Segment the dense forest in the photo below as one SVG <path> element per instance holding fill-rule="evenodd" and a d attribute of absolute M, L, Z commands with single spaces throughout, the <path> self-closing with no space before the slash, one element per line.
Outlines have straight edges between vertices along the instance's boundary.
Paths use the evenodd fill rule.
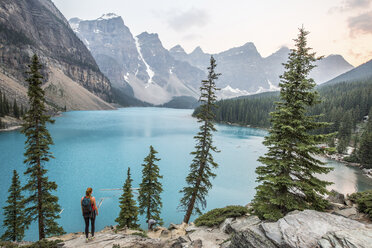
<path fill-rule="evenodd" d="M 319 94 L 320 103 L 310 108 L 308 114 L 313 115 L 320 115 L 319 121 L 327 121 L 333 124 L 318 131 L 320 133 L 325 133 L 338 132 L 336 137 L 338 140 L 338 151 L 343 153 L 350 142 L 358 142 L 358 137 L 353 137 L 352 133 L 359 129 L 358 123 L 363 123 L 372 106 L 372 78 L 368 80 L 356 82 L 346 82 L 329 85 L 321 85 L 316 88 Z M 270 112 L 274 111 L 274 102 L 279 101 L 279 92 L 269 92 L 260 94 L 231 99 L 223 100 L 217 102 L 217 108 L 214 109 L 215 116 L 215 121 L 225 123 L 233 123 L 241 125 L 248 125 L 253 127 L 270 128 Z M 200 109 L 195 109 L 194 116 L 198 113 Z"/>
<path fill-rule="evenodd" d="M 8 99 L 6 98 L 5 94 L 0 91 L 0 117 L 8 116 L 10 116 L 14 117 L 18 119 L 24 114 L 24 109 L 22 104 L 20 107 L 19 107 L 16 100 L 14 99 L 13 103 L 10 103 Z M 4 125 L 0 118 L 0 129 L 4 128 Z"/>

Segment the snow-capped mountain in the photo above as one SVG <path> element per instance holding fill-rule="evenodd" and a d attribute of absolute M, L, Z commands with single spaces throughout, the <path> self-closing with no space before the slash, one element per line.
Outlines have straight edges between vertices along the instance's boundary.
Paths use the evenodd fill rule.
<path fill-rule="evenodd" d="M 110 13 L 102 16 L 95 20 L 83 20 L 76 18 L 69 20 L 71 27 L 91 52 L 101 70 L 110 80 L 114 88 L 118 89 L 127 95 L 145 102 L 157 105 L 166 103 L 176 97 L 187 96 L 198 98 L 200 81 L 206 78 L 206 72 L 211 54 L 205 53 L 199 46 L 188 55 L 182 47 L 178 45 L 169 50 L 164 48 L 157 34 L 150 34 L 146 32 L 134 37 L 120 16 Z M 218 94 L 219 98 L 227 98 L 269 91 L 277 90 L 280 81 L 279 76 L 283 74 L 284 68 L 282 63 L 286 63 L 290 49 L 283 47 L 266 58 L 261 56 L 252 42 L 248 42 L 242 46 L 233 48 L 223 52 L 213 55 L 217 61 L 216 71 L 222 73 L 216 85 L 222 89 Z M 341 55 L 331 55 L 321 60 L 310 76 L 319 84 L 339 75 L 353 68 L 350 64 L 345 61 Z"/>
<path fill-rule="evenodd" d="M 205 76 L 204 72 L 186 62 L 175 60 L 163 46 L 157 34 L 150 34 L 146 32 L 134 37 L 120 16 L 112 14 L 106 14 L 95 20 L 91 20 L 87 21 L 74 18 L 70 20 L 70 25 L 78 36 L 86 45 L 96 60 L 101 70 L 105 73 L 112 83 L 113 87 L 120 89 L 140 100 L 146 102 L 153 104 L 163 104 L 178 96 L 187 96 L 198 97 L 198 87 L 200 82 Z"/>

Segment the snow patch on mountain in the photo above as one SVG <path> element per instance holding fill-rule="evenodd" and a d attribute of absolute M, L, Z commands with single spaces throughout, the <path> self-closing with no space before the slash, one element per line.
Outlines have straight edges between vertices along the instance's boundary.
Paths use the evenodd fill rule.
<path fill-rule="evenodd" d="M 139 42 L 138 37 L 134 37 L 135 41 L 135 43 L 138 53 L 140 56 L 140 58 L 144 63 L 145 64 L 147 73 L 149 77 L 148 84 L 144 87 L 146 88 L 150 87 L 149 86 L 153 81 L 152 79 L 155 73 L 151 69 L 147 62 L 145 60 L 141 52 L 141 50 Z"/>
<path fill-rule="evenodd" d="M 70 26 L 73 31 L 77 33 L 79 33 L 79 22 L 75 22 L 75 23 L 70 22 Z"/>
<path fill-rule="evenodd" d="M 96 20 L 108 20 L 116 18 L 120 17 L 119 16 L 113 13 L 106 13 L 108 14 L 104 14 L 99 18 Z"/>
<path fill-rule="evenodd" d="M 273 85 L 268 79 L 269 88 L 264 88 L 260 86 L 258 90 L 254 92 L 250 92 L 246 90 L 242 90 L 238 88 L 234 88 L 229 85 L 228 85 L 217 92 L 217 95 L 218 99 L 227 99 L 236 97 L 249 95 L 261 93 L 265 92 L 278 91 L 280 90 L 280 88 Z"/>
<path fill-rule="evenodd" d="M 255 92 L 253 93 L 255 94 L 264 93 L 262 92 L 266 92 L 269 90 L 262 88 L 264 87 L 259 86 L 259 89 Z"/>
<path fill-rule="evenodd" d="M 144 101 L 157 105 L 163 104 L 170 101 L 172 97 L 166 90 L 157 84 L 154 83 L 148 84 L 147 83 L 145 87 L 143 87 L 143 81 L 139 79 L 134 75 L 130 73 L 126 75 L 128 80 L 127 80 L 132 88 L 134 93 L 134 96 L 138 99 L 142 101 Z"/>
<path fill-rule="evenodd" d="M 279 91 L 280 89 L 280 87 L 278 87 L 272 84 L 272 83 L 269 79 L 268 81 L 269 87 L 269 91 Z"/>
<path fill-rule="evenodd" d="M 229 85 L 225 86 L 227 87 L 221 89 L 221 90 L 217 92 L 217 95 L 219 99 L 227 99 L 241 96 L 248 95 L 252 94 L 245 90 L 241 90 L 237 88 L 233 88 Z"/>

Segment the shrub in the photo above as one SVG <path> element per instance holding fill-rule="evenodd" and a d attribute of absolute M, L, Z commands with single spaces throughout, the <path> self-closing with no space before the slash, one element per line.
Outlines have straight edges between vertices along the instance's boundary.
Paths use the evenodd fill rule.
<path fill-rule="evenodd" d="M 226 218 L 239 217 L 244 215 L 248 213 L 248 209 L 246 207 L 240 206 L 228 206 L 224 208 L 217 208 L 210 211 L 198 217 L 195 221 L 195 225 L 198 226 L 206 226 L 210 227 L 218 225 L 222 223 Z"/>
<path fill-rule="evenodd" d="M 113 244 L 112 248 L 120 248 L 120 245 L 118 244 Z"/>
<path fill-rule="evenodd" d="M 368 190 L 368 191 L 354 193 L 348 198 L 352 201 L 358 204 L 358 210 L 368 215 L 371 220 L 372 218 L 372 190 Z"/>
<path fill-rule="evenodd" d="M 133 235 L 139 236 L 145 238 L 147 238 L 148 237 L 146 233 L 144 232 L 137 232 L 130 234 Z"/>
<path fill-rule="evenodd" d="M 344 157 L 344 161 L 351 163 L 359 163 L 360 161 L 358 157 L 353 153 L 354 154 L 349 155 L 351 156 Z"/>
<path fill-rule="evenodd" d="M 19 247 L 18 245 L 12 242 L 8 241 L 0 241 L 0 247 L 3 248 L 15 248 Z"/>

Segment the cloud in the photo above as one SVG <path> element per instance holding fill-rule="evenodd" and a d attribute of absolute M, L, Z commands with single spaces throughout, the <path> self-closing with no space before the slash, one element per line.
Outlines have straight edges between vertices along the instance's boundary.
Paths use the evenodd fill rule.
<path fill-rule="evenodd" d="M 367 51 L 360 52 L 356 52 L 351 49 L 349 49 L 348 54 L 353 57 L 359 61 L 369 61 L 371 59 L 372 55 L 372 51 L 367 52 Z"/>
<path fill-rule="evenodd" d="M 174 12 L 173 10 L 170 14 L 169 12 L 169 17 L 167 20 L 168 26 L 178 32 L 183 32 L 193 27 L 202 27 L 208 24 L 209 17 L 206 11 L 202 9 L 192 8 L 190 9 L 186 11 L 180 11 Z"/>
<path fill-rule="evenodd" d="M 348 24 L 350 31 L 350 36 L 353 37 L 358 34 L 372 34 L 372 11 L 371 11 L 364 13 L 357 16 L 351 17 L 348 20 Z"/>
<path fill-rule="evenodd" d="M 189 41 L 199 39 L 203 36 L 199 34 L 188 34 L 184 36 L 183 35 L 183 40 L 187 40 Z"/>
<path fill-rule="evenodd" d="M 372 0 L 347 0 L 346 3 L 346 7 L 350 9 L 360 8 L 364 8 L 369 6 L 372 1 Z"/>
<path fill-rule="evenodd" d="M 328 13 L 332 14 L 337 12 L 341 12 L 350 11 L 363 8 L 368 8 L 369 6 L 372 2 L 372 0 L 346 0 L 342 2 L 342 6 L 336 6 L 329 9 Z"/>

